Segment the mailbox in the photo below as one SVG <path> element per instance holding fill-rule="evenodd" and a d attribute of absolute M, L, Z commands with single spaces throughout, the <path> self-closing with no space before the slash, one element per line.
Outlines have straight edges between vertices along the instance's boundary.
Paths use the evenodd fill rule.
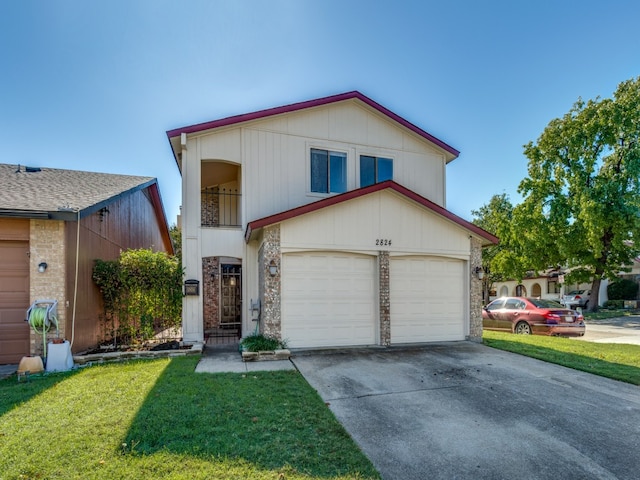
<path fill-rule="evenodd" d="M 184 294 L 185 296 L 189 296 L 193 295 L 198 296 L 199 294 L 199 280 L 195 279 L 187 279 L 184 283 Z"/>

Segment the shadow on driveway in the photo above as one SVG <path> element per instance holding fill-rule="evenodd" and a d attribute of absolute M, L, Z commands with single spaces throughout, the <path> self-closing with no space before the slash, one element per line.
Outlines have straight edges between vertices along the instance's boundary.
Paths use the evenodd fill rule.
<path fill-rule="evenodd" d="M 502 479 L 525 478 L 550 479 L 637 479 L 640 471 L 640 388 L 470 342 L 434 344 L 418 348 L 360 349 L 326 352 L 295 352 L 293 363 L 325 401 L 385 479 Z"/>

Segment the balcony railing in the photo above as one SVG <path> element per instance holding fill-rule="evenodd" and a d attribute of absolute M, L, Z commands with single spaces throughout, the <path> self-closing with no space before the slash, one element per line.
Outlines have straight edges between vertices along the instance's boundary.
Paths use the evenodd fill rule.
<path fill-rule="evenodd" d="M 241 195 L 237 190 L 215 187 L 202 190 L 201 197 L 201 225 L 204 227 L 241 227 L 240 209 L 241 203 Z"/>

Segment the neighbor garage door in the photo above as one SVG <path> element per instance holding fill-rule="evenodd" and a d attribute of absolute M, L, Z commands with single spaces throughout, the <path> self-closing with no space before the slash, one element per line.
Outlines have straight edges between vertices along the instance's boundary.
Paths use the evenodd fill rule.
<path fill-rule="evenodd" d="M 404 257 L 390 259 L 391 343 L 414 343 L 461 340 L 465 338 L 464 320 L 466 307 L 463 262 L 459 260 L 434 257 Z"/>
<path fill-rule="evenodd" d="M 28 324 L 24 320 L 26 316 L 26 311 L 29 306 L 29 273 L 28 242 L 22 241 L 0 241 L 0 364 L 18 363 L 23 356 L 29 355 L 29 331 Z"/>
<path fill-rule="evenodd" d="M 374 258 L 369 256 L 324 252 L 290 253 L 283 255 L 282 278 L 282 335 L 291 348 L 360 345 L 375 344 L 375 311 L 374 275 L 375 269 Z"/>

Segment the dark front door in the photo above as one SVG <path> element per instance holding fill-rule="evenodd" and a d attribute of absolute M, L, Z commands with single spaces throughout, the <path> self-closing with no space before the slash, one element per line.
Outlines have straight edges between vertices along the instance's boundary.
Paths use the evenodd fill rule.
<path fill-rule="evenodd" d="M 242 299 L 241 294 L 242 290 L 241 281 L 242 283 L 241 271 L 242 269 L 240 265 L 231 265 L 223 264 L 221 269 L 222 271 L 221 280 L 221 300 L 222 306 L 221 310 L 220 325 L 223 328 L 237 328 L 239 332 L 242 322 Z"/>

